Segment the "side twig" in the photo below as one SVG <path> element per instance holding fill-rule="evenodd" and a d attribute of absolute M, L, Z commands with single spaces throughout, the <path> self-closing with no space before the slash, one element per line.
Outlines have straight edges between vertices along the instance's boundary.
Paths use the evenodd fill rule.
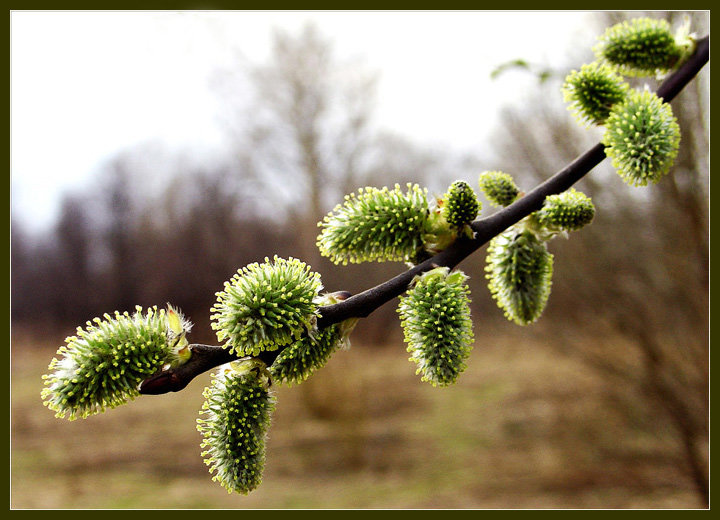
<path fill-rule="evenodd" d="M 472 239 L 462 238 L 440 253 L 385 282 L 348 298 L 337 304 L 321 307 L 317 326 L 323 328 L 350 318 L 364 318 L 383 305 L 404 293 L 415 276 L 438 266 L 453 268 L 501 232 L 542 207 L 543 202 L 547 196 L 564 192 L 586 175 L 606 157 L 603 144 L 599 143 L 512 204 L 488 217 L 473 222 L 471 226 L 475 234 Z M 182 390 L 197 375 L 238 358 L 222 347 L 195 344 L 190 346 L 192 353 L 190 360 L 182 366 L 161 372 L 144 381 L 140 387 L 140 394 L 159 394 Z M 656 92 L 658 96 L 670 103 L 699 72 L 709 60 L 709 36 L 698 39 L 695 52 L 679 69 L 662 83 Z M 259 357 L 269 365 L 281 351 L 277 350 L 272 352 L 263 352 Z"/>

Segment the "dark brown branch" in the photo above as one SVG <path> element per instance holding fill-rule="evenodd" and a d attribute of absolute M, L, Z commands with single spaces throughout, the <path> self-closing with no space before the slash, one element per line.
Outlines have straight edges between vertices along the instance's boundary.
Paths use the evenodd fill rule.
<path fill-rule="evenodd" d="M 471 226 L 476 235 L 471 239 L 464 238 L 457 241 L 444 251 L 379 285 L 366 290 L 339 303 L 320 308 L 322 317 L 317 321 L 320 328 L 352 318 L 364 318 L 383 305 L 404 293 L 415 276 L 436 266 L 453 268 L 466 258 L 504 230 L 541 208 L 544 200 L 548 195 L 557 194 L 567 190 L 605 159 L 604 145 L 598 144 L 511 205 L 488 217 L 475 221 Z M 189 362 L 180 367 L 160 373 L 143 382 L 139 391 L 144 394 L 159 394 L 183 389 L 194 377 L 215 367 L 238 358 L 221 347 L 202 345 L 191 345 L 192 356 Z M 695 52 L 677 71 L 666 79 L 657 90 L 657 95 L 669 103 L 694 78 L 709 60 L 709 36 L 698 40 Z M 270 365 L 280 351 L 265 352 L 260 355 Z"/>

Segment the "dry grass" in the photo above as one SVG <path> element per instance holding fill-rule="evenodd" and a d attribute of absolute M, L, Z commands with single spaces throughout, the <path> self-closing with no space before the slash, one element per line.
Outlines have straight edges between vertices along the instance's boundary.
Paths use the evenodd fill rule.
<path fill-rule="evenodd" d="M 350 351 L 338 353 L 321 373 L 300 386 L 276 388 L 278 404 L 267 445 L 267 463 L 263 485 L 248 496 L 231 495 L 211 479 L 201 458 L 195 423 L 208 375 L 199 378 L 181 393 L 162 396 L 147 396 L 105 414 L 72 422 L 57 419 L 40 402 L 41 378 L 57 344 L 13 337 L 12 392 L 11 507 L 16 509 L 61 508 L 473 508 L 696 508 L 698 501 L 672 454 L 667 433 L 633 429 L 607 398 L 606 384 L 574 361 L 552 355 L 549 349 L 529 341 L 528 336 L 479 335 L 467 370 L 454 388 L 434 388 L 420 382 L 401 344 L 379 349 L 356 344 Z"/>

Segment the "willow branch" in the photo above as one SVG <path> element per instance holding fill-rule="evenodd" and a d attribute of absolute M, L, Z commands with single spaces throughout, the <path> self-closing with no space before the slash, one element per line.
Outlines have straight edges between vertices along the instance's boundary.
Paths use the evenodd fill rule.
<path fill-rule="evenodd" d="M 585 176 L 606 158 L 603 145 L 599 143 L 515 202 L 490 216 L 477 220 L 470 225 L 474 233 L 473 239 L 462 237 L 445 250 L 385 282 L 335 304 L 321 307 L 317 326 L 323 328 L 350 318 L 364 318 L 383 305 L 404 293 L 415 276 L 438 266 L 452 268 L 506 229 L 542 207 L 543 202 L 547 196 L 564 192 Z M 159 394 L 183 389 L 194 377 L 215 367 L 238 358 L 222 347 L 203 345 L 191 345 L 192 356 L 185 365 L 159 373 L 144 381 L 139 390 L 144 394 Z M 662 83 L 656 92 L 658 96 L 668 102 L 675 98 L 682 90 L 699 72 L 709 60 L 709 36 L 698 40 L 693 55 L 673 74 Z M 264 352 L 259 356 L 270 365 L 280 350 Z"/>

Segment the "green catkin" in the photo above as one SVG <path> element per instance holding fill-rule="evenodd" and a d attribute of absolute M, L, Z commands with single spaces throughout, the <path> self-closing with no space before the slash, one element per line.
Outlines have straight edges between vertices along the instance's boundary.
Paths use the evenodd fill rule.
<path fill-rule="evenodd" d="M 541 315 L 546 305 L 550 292 L 553 267 L 553 255 L 547 251 L 546 243 L 537 237 L 533 232 L 526 230 L 521 226 L 514 226 L 492 239 L 488 247 L 486 273 L 491 294 L 508 319 L 520 325 L 527 325 L 537 320 Z"/>
<path fill-rule="evenodd" d="M 265 442 L 276 400 L 269 390 L 270 381 L 267 369 L 262 361 L 253 358 L 234 362 L 223 366 L 212 377 L 210 384 L 203 392 L 205 400 L 200 413 L 205 417 L 197 420 L 197 429 L 203 437 L 201 455 L 213 476 L 213 480 L 218 482 L 230 493 L 246 494 L 258 487 L 262 480 L 265 461 Z"/>
<path fill-rule="evenodd" d="M 565 192 L 545 197 L 542 209 L 534 213 L 534 218 L 546 229 L 552 232 L 565 232 L 578 230 L 592 222 L 595 214 L 595 208 L 591 199 L 581 192 L 571 188 Z"/>
<path fill-rule="evenodd" d="M 90 416 L 125 403 L 140 395 L 138 387 L 146 379 L 168 365 L 178 366 L 190 357 L 185 336 L 192 326 L 171 306 L 167 310 L 154 307 L 144 312 L 138 306 L 134 314 L 115 312 L 113 317 L 107 314 L 103 317 L 88 321 L 85 328 L 78 327 L 76 335 L 66 339 L 66 344 L 57 351 L 59 358 L 53 358 L 48 368 L 50 373 L 43 376 L 44 386 L 41 395 L 45 406 L 56 412 L 57 417 L 73 420 Z"/>
<path fill-rule="evenodd" d="M 358 320 L 357 318 L 352 318 L 322 329 L 316 329 L 309 331 L 297 340 L 283 349 L 275 359 L 269 369 L 274 383 L 281 383 L 289 385 L 301 383 L 326 364 L 335 351 L 350 347 L 349 336 Z M 317 301 L 319 306 L 331 305 L 342 301 L 334 294 L 324 294 Z"/>
<path fill-rule="evenodd" d="M 423 235 L 425 231 L 429 210 L 426 190 L 422 189 L 417 185 L 408 184 L 406 193 L 402 191 L 399 185 L 395 185 L 394 189 L 365 187 L 345 197 L 345 202 L 336 206 L 318 225 L 322 230 L 317 239 L 317 245 L 322 255 L 327 257 L 337 264 L 392 261 L 413 262 L 423 250 Z"/>
<path fill-rule="evenodd" d="M 447 386 L 455 383 L 466 367 L 465 361 L 472 349 L 473 335 L 469 304 L 469 290 L 466 284 L 467 276 L 459 270 L 449 274 L 449 268 L 440 267 L 427 272 L 417 277 L 405 296 L 401 297 L 398 309 L 410 360 L 417 364 L 417 373 L 421 375 L 421 379 L 435 386 Z"/>
<path fill-rule="evenodd" d="M 267 257 L 263 263 L 253 263 L 239 270 L 217 295 L 217 301 L 212 309 L 211 326 L 216 332 L 219 341 L 232 352 L 240 356 L 256 356 L 262 351 L 275 350 L 299 338 L 308 330 L 312 329 L 318 314 L 318 306 L 315 301 L 322 286 L 319 274 L 311 272 L 308 265 L 294 258 L 284 259 L 275 256 L 272 262 Z"/>
<path fill-rule="evenodd" d="M 509 205 L 515 201 L 521 193 L 512 177 L 508 174 L 500 171 L 485 171 L 479 175 L 479 185 L 481 190 L 492 206 L 504 207 Z"/>
<path fill-rule="evenodd" d="M 306 334 L 283 349 L 277 357 L 270 368 L 273 382 L 287 384 L 298 384 L 304 381 L 317 370 L 323 367 L 342 343 L 341 338 L 340 327 L 336 324 L 329 327 Z"/>
<path fill-rule="evenodd" d="M 602 125 L 609 115 L 611 108 L 624 99 L 630 86 L 607 65 L 596 62 L 583 65 L 579 71 L 574 70 L 566 77 L 563 87 L 564 100 L 569 103 L 568 109 L 572 110 L 576 118 L 582 123 L 588 125 Z"/>
<path fill-rule="evenodd" d="M 452 226 L 456 228 L 462 228 L 475 220 L 481 208 L 481 206 L 474 191 L 468 183 L 464 181 L 459 180 L 452 183 L 442 200 L 442 213 L 446 221 Z"/>
<path fill-rule="evenodd" d="M 679 35 L 677 39 L 672 33 L 669 23 L 663 19 L 637 18 L 619 23 L 608 28 L 594 47 L 594 51 L 598 58 L 613 66 L 623 75 L 640 77 L 645 76 L 652 76 L 665 73 L 675 67 L 692 51 L 693 45 L 692 39 L 685 34 Z"/>
<path fill-rule="evenodd" d="M 657 183 L 672 167 L 678 152 L 680 140 L 680 129 L 670 105 L 664 102 L 654 93 L 647 90 L 638 90 L 631 93 L 624 102 L 614 106 L 605 124 L 605 131 L 602 138 L 606 153 L 622 179 L 630 186 L 644 186 L 650 183 Z"/>

